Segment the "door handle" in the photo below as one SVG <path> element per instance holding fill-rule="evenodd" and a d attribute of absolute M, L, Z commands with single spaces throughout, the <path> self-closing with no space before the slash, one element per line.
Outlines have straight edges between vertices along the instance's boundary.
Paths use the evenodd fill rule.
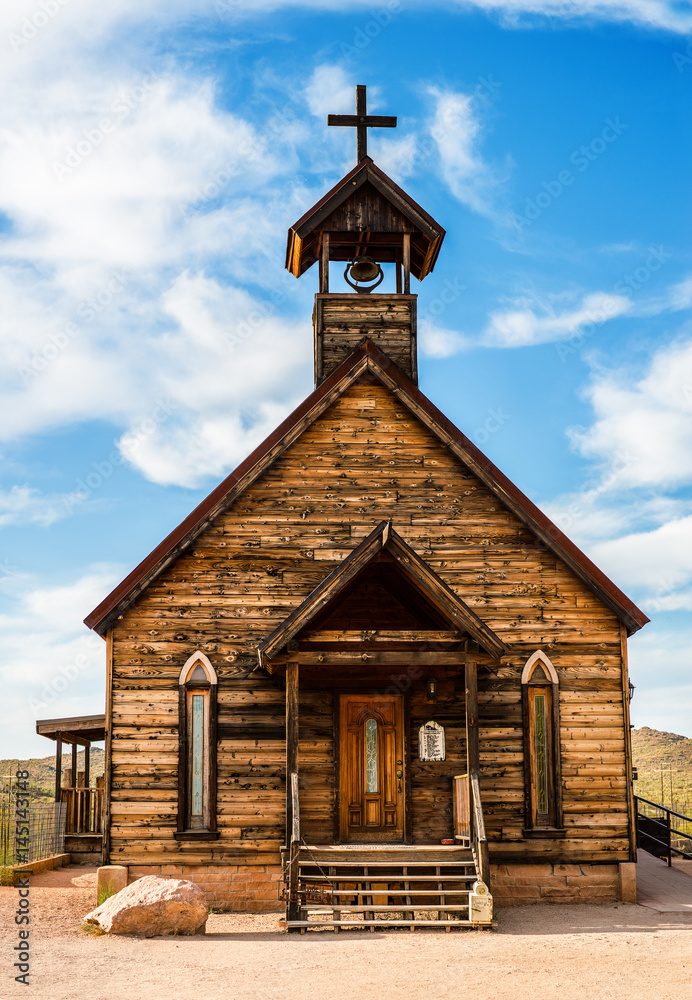
<path fill-rule="evenodd" d="M 398 771 L 397 769 L 396 775 L 398 779 L 398 792 L 400 793 L 402 790 L 401 784 L 401 780 L 403 776 L 403 771 L 399 769 Z"/>

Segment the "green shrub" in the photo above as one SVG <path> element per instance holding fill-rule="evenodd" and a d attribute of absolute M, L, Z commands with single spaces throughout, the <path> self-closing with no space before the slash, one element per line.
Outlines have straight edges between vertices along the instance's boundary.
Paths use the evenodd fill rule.
<path fill-rule="evenodd" d="M 13 868 L 9 867 L 0 866 L 0 886 L 12 886 L 16 884 L 18 873 Z"/>
<path fill-rule="evenodd" d="M 105 886 L 98 887 L 97 898 L 97 906 L 101 906 L 106 900 L 115 895 L 117 891 L 113 887 L 112 883 L 108 882 Z"/>

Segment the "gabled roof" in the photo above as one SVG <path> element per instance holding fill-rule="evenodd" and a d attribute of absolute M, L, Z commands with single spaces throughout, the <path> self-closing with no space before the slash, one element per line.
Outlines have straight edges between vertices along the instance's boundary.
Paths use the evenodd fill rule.
<path fill-rule="evenodd" d="M 433 270 L 446 231 L 419 205 L 375 164 L 368 155 L 288 230 L 286 268 L 298 278 L 317 261 L 320 233 L 324 230 L 336 234 L 330 242 L 330 260 L 351 260 L 356 254 L 362 236 L 366 233 L 368 240 L 368 253 L 378 261 L 396 260 L 391 244 L 393 235 L 408 231 L 411 236 L 411 272 L 420 281 Z M 357 204 L 347 205 L 355 199 Z M 357 217 L 357 226 L 352 220 Z"/>
<path fill-rule="evenodd" d="M 441 579 L 394 530 L 391 521 L 383 520 L 351 553 L 338 568 L 331 572 L 293 612 L 258 647 L 259 663 L 273 658 L 322 611 L 337 598 L 344 588 L 384 549 L 395 561 L 399 570 L 427 602 L 431 603 L 450 628 L 466 632 L 488 653 L 496 659 L 509 652 L 508 647 Z"/>
<path fill-rule="evenodd" d="M 309 425 L 313 422 L 362 375 L 369 374 L 377 379 L 481 480 L 512 512 L 528 526 L 540 542 L 574 572 L 625 625 L 631 634 L 648 622 L 647 616 L 604 574 L 411 382 L 390 359 L 371 342 L 366 340 L 280 424 L 278 428 L 139 564 L 85 620 L 87 626 L 104 635 L 109 627 L 162 572 L 195 541 L 208 525 L 226 509 L 281 456 Z"/>

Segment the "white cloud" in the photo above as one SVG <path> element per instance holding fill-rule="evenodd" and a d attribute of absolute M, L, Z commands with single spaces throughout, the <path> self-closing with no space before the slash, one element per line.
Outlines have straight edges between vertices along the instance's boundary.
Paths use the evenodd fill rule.
<path fill-rule="evenodd" d="M 311 113 L 322 120 L 330 114 L 355 114 L 355 85 L 352 75 L 348 75 L 340 64 L 323 64 L 315 68 L 309 81 L 304 90 L 304 95 Z M 376 97 L 375 88 L 369 88 L 368 92 L 369 112 L 371 112 Z"/>
<path fill-rule="evenodd" d="M 278 114 L 261 128 L 218 109 L 212 84 L 169 75 L 148 78 L 139 73 L 108 74 L 81 64 L 58 67 L 52 85 L 21 96 L 21 107 L 5 105 L 0 131 L 0 169 L 4 177 L 0 207 L 13 223 L 0 248 L 5 264 L 0 280 L 0 335 L 1 351 L 0 435 L 6 440 L 70 424 L 101 419 L 114 424 L 127 459 L 156 481 L 195 485 L 207 460 L 207 475 L 223 474 L 268 430 L 267 421 L 288 408 L 309 386 L 309 340 L 298 326 L 278 317 L 306 292 L 281 269 L 286 219 L 301 209 L 291 190 L 296 132 L 291 116 Z M 57 514 L 49 502 L 33 495 L 9 497 L 6 515 L 17 519 L 21 499 L 25 517 L 49 519 Z M 240 290 L 240 282 L 252 282 L 255 294 Z"/>
<path fill-rule="evenodd" d="M 196 486 L 210 476 L 224 476 L 272 430 L 306 392 L 309 376 L 309 342 L 304 335 L 304 323 L 293 325 L 278 317 L 276 303 L 258 301 L 242 289 L 220 286 L 215 280 L 184 272 L 163 297 L 163 307 L 172 322 L 164 335 L 149 342 L 149 358 L 144 367 L 149 374 L 148 404 L 155 394 L 153 409 L 139 411 L 119 443 L 124 456 L 147 477 L 158 483 Z"/>
<path fill-rule="evenodd" d="M 440 359 L 450 357 L 469 346 L 468 338 L 452 330 L 442 328 L 427 320 L 421 320 L 419 327 L 419 345 L 423 354 L 429 357 Z"/>
<path fill-rule="evenodd" d="M 68 512 L 60 496 L 45 496 L 38 490 L 27 485 L 22 486 L 16 485 L 7 490 L 0 490 L 0 526 L 27 524 L 37 524 L 45 527 L 66 516 Z"/>
<path fill-rule="evenodd" d="M 638 587 L 655 600 L 669 597 L 682 586 L 692 583 L 692 515 L 669 521 L 652 530 L 627 534 L 616 539 L 604 540 L 591 547 L 590 555 L 604 571 L 618 579 L 627 581 L 629 587 Z"/>
<path fill-rule="evenodd" d="M 107 595 L 121 575 L 114 567 L 95 567 L 72 583 L 37 587 L 35 581 L 15 578 L 13 592 L 14 607 L 12 613 L 0 615 L 0 640 L 3 650 L 0 677 L 3 693 L 0 731 L 4 739 L 0 756 L 51 754 L 50 744 L 34 735 L 36 718 L 57 718 L 83 714 L 95 714 L 104 711 L 105 671 L 105 642 L 82 625 L 82 619 Z"/>
<path fill-rule="evenodd" d="M 610 489 L 648 486 L 659 490 L 692 482 L 692 340 L 685 340 L 663 348 L 654 355 L 648 371 L 637 380 L 629 371 L 597 372 L 585 394 L 594 408 L 596 420 L 588 430 L 571 430 L 572 440 L 584 456 L 600 462 L 610 480 Z"/>
<path fill-rule="evenodd" d="M 434 102 L 434 114 L 429 130 L 439 155 L 441 173 L 452 193 L 458 200 L 480 214 L 493 217 L 497 214 L 494 205 L 495 194 L 499 181 L 493 168 L 483 161 L 478 149 L 482 132 L 480 120 L 472 95 L 432 87 L 428 90 Z"/>
<path fill-rule="evenodd" d="M 644 610 L 650 615 L 675 610 L 692 610 L 692 498 L 688 492 L 692 477 L 692 340 L 667 345 L 654 354 L 645 372 L 636 379 L 629 370 L 597 371 L 585 393 L 595 410 L 595 421 L 586 429 L 572 428 L 569 433 L 575 447 L 594 463 L 593 481 L 588 487 L 543 506 L 557 524 L 584 547 L 590 557 L 627 592 L 634 589 Z"/>
<path fill-rule="evenodd" d="M 592 328 L 627 312 L 631 303 L 626 297 L 602 292 L 596 292 L 584 295 L 580 303 L 573 307 L 557 311 L 549 300 L 542 303 L 545 313 L 541 316 L 534 306 L 524 305 L 518 308 L 492 313 L 480 341 L 484 346 L 505 348 L 510 347 L 522 347 L 568 339 L 583 332 L 585 327 Z"/>

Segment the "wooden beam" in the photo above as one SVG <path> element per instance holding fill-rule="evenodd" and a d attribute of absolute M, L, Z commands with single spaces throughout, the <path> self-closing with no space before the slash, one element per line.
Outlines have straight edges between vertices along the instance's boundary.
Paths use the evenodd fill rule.
<path fill-rule="evenodd" d="M 627 630 L 621 622 L 620 626 L 621 642 L 621 683 L 623 710 L 623 721 L 625 744 L 625 758 L 627 809 L 628 815 L 630 862 L 636 862 L 637 858 L 636 852 L 637 848 L 636 819 L 632 772 L 632 755 L 630 717 L 629 683 L 627 637 Z"/>
<path fill-rule="evenodd" d="M 424 642 L 443 642 L 457 645 L 465 639 L 465 635 L 459 631 L 447 630 L 383 630 L 326 630 L 308 631 L 299 636 L 301 642 L 337 642 L 368 643 L 409 642 L 413 643 Z"/>
<path fill-rule="evenodd" d="M 336 651 L 302 650 L 297 652 L 291 652 L 288 664 L 292 662 L 316 666 L 361 666 L 366 665 L 377 666 L 418 665 L 427 666 L 462 666 L 466 661 L 469 654 L 455 651 L 448 652 L 443 650 L 422 651 L 410 650 L 389 651 L 369 650 L 359 653 L 354 650 Z M 279 658 L 272 663 L 266 664 L 271 673 L 272 666 L 281 664 Z M 474 666 L 478 657 L 473 657 Z"/>
<path fill-rule="evenodd" d="M 319 289 L 320 293 L 329 293 L 329 247 L 330 235 L 328 231 L 322 233 L 321 249 L 319 267 Z"/>
<path fill-rule="evenodd" d="M 75 788 L 77 787 L 77 744 L 73 740 L 72 744 L 71 753 L 72 787 Z"/>
<path fill-rule="evenodd" d="M 110 865 L 110 836 L 112 773 L 112 721 L 113 681 L 113 636 L 112 631 L 110 627 L 106 634 L 106 683 L 104 723 L 105 729 L 105 750 L 103 806 L 102 865 Z"/>
<path fill-rule="evenodd" d="M 61 733 L 58 731 L 56 738 L 55 778 L 55 802 L 61 802 L 61 787 L 62 765 L 62 744 Z"/>
<path fill-rule="evenodd" d="M 82 736 L 78 736 L 73 732 L 62 730 L 61 735 L 63 743 L 71 744 L 73 747 L 78 746 L 87 747 L 91 742 Z"/>
<path fill-rule="evenodd" d="M 294 814 L 293 803 L 294 797 L 293 793 L 297 792 L 298 780 L 299 705 L 299 664 L 292 660 L 287 663 L 286 678 L 286 844 L 289 856 L 287 920 L 297 920 L 301 911 L 298 898 L 298 863 L 300 848 L 300 842 L 294 838 L 295 831 L 299 829 L 299 815 Z"/>
<path fill-rule="evenodd" d="M 290 837 L 293 821 L 291 795 L 291 773 L 298 773 L 299 708 L 299 663 L 293 658 L 286 664 L 286 846 L 290 846 Z"/>
<path fill-rule="evenodd" d="M 85 748 L 85 788 L 90 788 L 90 751 L 91 747 L 89 742 Z"/>
<path fill-rule="evenodd" d="M 403 286 L 403 294 L 410 294 L 410 270 L 411 264 L 410 241 L 410 233 L 404 233 L 403 236 L 402 253 L 403 261 L 403 277 L 404 281 Z"/>
<path fill-rule="evenodd" d="M 478 727 L 478 706 L 477 673 L 476 663 L 474 659 L 468 659 L 465 665 L 466 715 L 467 758 L 469 775 L 475 771 L 480 771 L 479 734 Z"/>

